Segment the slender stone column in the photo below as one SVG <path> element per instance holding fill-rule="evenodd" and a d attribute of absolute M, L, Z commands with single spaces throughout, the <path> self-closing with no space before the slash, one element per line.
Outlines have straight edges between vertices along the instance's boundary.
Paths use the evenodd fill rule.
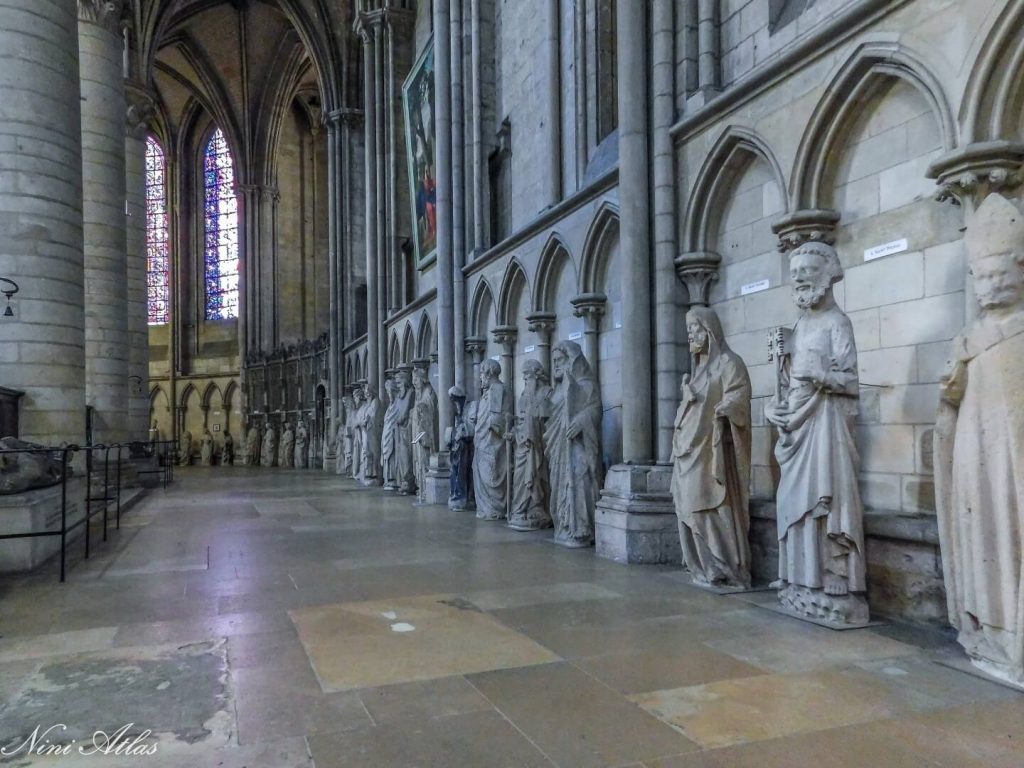
<path fill-rule="evenodd" d="M 547 20 L 544 43 L 547 60 L 547 79 L 548 158 L 546 204 L 551 207 L 562 198 L 562 158 L 561 101 L 562 97 L 560 52 L 561 6 L 560 0 L 547 0 L 546 9 Z"/>
<path fill-rule="evenodd" d="M 464 127 L 465 123 L 463 65 L 463 37 L 462 0 L 455 0 L 451 12 L 451 112 L 452 122 L 451 135 L 452 157 L 452 236 L 453 258 L 453 326 L 455 340 L 466 336 L 466 307 L 464 267 L 466 263 L 466 189 Z M 465 366 L 464 346 L 455 344 L 454 357 L 454 382 L 464 388 Z"/>
<path fill-rule="evenodd" d="M 82 118 L 81 133 L 83 177 L 83 225 L 85 280 L 86 400 L 94 408 L 93 435 L 94 442 L 122 441 L 127 435 L 129 356 L 127 304 L 126 200 L 125 140 L 126 102 L 123 75 L 123 42 L 117 31 L 122 3 L 105 0 L 79 0 L 79 41 Z"/>
<path fill-rule="evenodd" d="M 575 110 L 576 126 L 575 131 L 576 189 L 582 186 L 588 160 L 587 129 L 587 96 L 586 92 L 587 72 L 587 46 L 586 41 L 587 19 L 587 0 L 578 0 L 574 3 L 575 25 L 574 31 L 576 56 L 575 61 Z"/>
<path fill-rule="evenodd" d="M 8 149 L 0 153 L 0 276 L 17 282 L 21 290 L 11 301 L 14 317 L 0 317 L 0 383 L 22 391 L 20 428 L 21 438 L 50 445 L 83 441 L 85 417 L 82 200 L 79 62 L 76 0 L 1 0 L 0 51 L 5 52 L 0 72 L 0 140 Z M 7 304 L 0 298 L 0 312 Z"/>
<path fill-rule="evenodd" d="M 537 335 L 537 345 L 541 362 L 550 377 L 551 371 L 551 355 L 552 337 L 556 323 L 556 317 L 554 313 L 540 312 L 530 313 L 526 318 L 529 330 Z M 591 360 L 592 366 L 595 361 Z"/>
<path fill-rule="evenodd" d="M 716 92 L 720 86 L 720 48 L 719 25 L 719 0 L 699 0 L 698 33 L 699 46 L 698 61 L 698 87 L 705 92 Z"/>
<path fill-rule="evenodd" d="M 652 6 L 653 86 L 653 114 L 652 137 L 653 142 L 655 270 L 655 327 L 657 458 L 659 462 L 668 462 L 671 457 L 679 378 L 677 346 L 677 326 L 680 322 L 677 310 L 677 289 L 672 278 L 676 248 L 676 183 L 673 145 L 669 130 L 674 120 L 675 108 L 675 86 L 674 3 L 657 3 Z"/>
<path fill-rule="evenodd" d="M 148 119 L 153 113 L 153 100 L 139 85 L 129 82 L 126 85 L 128 98 L 127 129 L 125 140 L 127 223 L 127 245 L 129 376 L 128 438 L 141 440 L 146 438 L 149 426 L 149 400 L 148 393 L 149 361 L 147 291 L 146 206 L 146 141 L 148 129 Z"/>
<path fill-rule="evenodd" d="M 367 315 L 367 336 L 366 345 L 368 352 L 366 379 L 372 389 L 379 390 L 381 383 L 379 375 L 379 344 L 381 329 L 378 319 L 378 279 L 377 196 L 376 131 L 377 115 L 375 94 L 376 62 L 373 47 L 372 32 L 360 23 L 357 28 L 363 44 L 364 94 L 365 116 L 364 151 L 365 157 L 365 199 L 366 203 L 365 220 L 366 248 Z"/>
<path fill-rule="evenodd" d="M 330 417 L 327 424 L 328 434 L 332 437 L 327 441 L 329 454 L 324 457 L 324 468 L 329 467 L 329 460 L 336 458 L 333 436 L 337 433 L 338 424 L 337 420 L 340 412 L 341 340 L 339 321 L 343 299 L 343 288 L 340 278 L 342 261 L 338 197 L 340 193 L 340 172 L 339 139 L 340 117 L 339 113 L 331 113 L 327 118 L 328 212 L 328 273 L 329 295 L 328 362 L 328 393 Z"/>
<path fill-rule="evenodd" d="M 502 380 L 509 392 L 514 392 L 515 373 L 514 368 L 515 349 L 518 333 L 517 326 L 499 326 L 491 331 L 495 341 L 502 346 L 501 362 L 502 372 Z"/>
<path fill-rule="evenodd" d="M 652 421 L 651 308 L 651 244 L 649 214 L 650 176 L 648 150 L 647 59 L 646 51 L 648 2 L 618 2 L 616 6 L 618 51 L 618 114 L 620 157 L 619 176 L 621 251 L 623 262 L 621 266 L 623 311 L 622 362 L 623 425 L 623 461 L 641 464 L 653 459 Z"/>
<path fill-rule="evenodd" d="M 486 338 L 480 337 L 470 337 L 465 340 L 464 348 L 466 353 L 470 358 L 470 364 L 472 367 L 472 379 L 470 386 L 466 387 L 467 397 L 479 396 L 479 367 L 482 361 L 487 348 L 487 342 Z"/>
<path fill-rule="evenodd" d="M 258 221 L 260 290 L 252 296 L 271 311 L 261 311 L 261 338 L 265 349 L 277 348 L 279 344 L 278 329 L 279 288 L 278 283 L 276 229 L 277 211 L 280 195 L 277 187 L 265 185 L 258 187 Z"/>
<path fill-rule="evenodd" d="M 583 347 L 584 353 L 591 365 L 596 380 L 600 381 L 600 374 L 598 340 L 600 329 L 600 320 L 604 313 L 607 302 L 607 296 L 601 292 L 591 294 L 582 294 L 571 300 L 574 310 L 574 316 L 584 319 L 584 342 Z M 625 349 L 623 355 L 625 359 Z M 624 392 L 624 401 L 626 396 Z"/>
<path fill-rule="evenodd" d="M 449 35 L 444 32 L 450 28 L 450 0 L 434 0 L 433 10 L 434 28 L 437 32 L 435 40 L 435 116 L 437 143 L 436 201 L 437 209 L 437 288 L 439 355 L 439 391 L 446 393 L 454 385 L 455 363 L 455 345 L 461 342 L 454 337 L 454 319 L 452 229 L 452 219 L 451 68 Z M 452 407 L 449 397 L 439 397 L 439 423 L 448 426 L 452 418 Z"/>

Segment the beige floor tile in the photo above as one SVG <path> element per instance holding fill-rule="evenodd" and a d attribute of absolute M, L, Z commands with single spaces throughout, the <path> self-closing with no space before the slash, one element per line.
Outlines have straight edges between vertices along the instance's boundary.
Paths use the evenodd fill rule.
<path fill-rule="evenodd" d="M 590 766 L 618 766 L 649 758 L 680 753 L 697 748 L 691 741 L 569 664 L 559 663 L 514 670 L 506 670 L 468 676 L 469 681 L 558 765 L 579 768 Z"/>
<path fill-rule="evenodd" d="M 765 674 L 766 671 L 706 647 L 692 645 L 679 648 L 675 653 L 646 653 L 614 654 L 590 657 L 577 660 L 575 664 L 586 672 L 620 693 L 631 694 L 699 685 L 719 680 Z"/>
<path fill-rule="evenodd" d="M 504 718 L 496 712 L 479 712 L 452 716 L 403 722 L 395 725 L 361 729 L 355 731 L 309 736 L 308 743 L 317 768 L 470 768 L 550 768 L 553 764 Z"/>
<path fill-rule="evenodd" d="M 490 702 L 462 676 L 453 676 L 429 680 L 363 689 L 358 691 L 361 700 L 375 724 L 379 725 L 410 718 L 432 718 L 492 709 Z"/>
<path fill-rule="evenodd" d="M 677 727 L 691 739 L 707 749 L 763 740 L 895 717 L 911 708 L 906 700 L 866 674 L 849 674 L 839 670 L 822 670 L 811 673 L 767 675 L 720 681 L 705 685 L 634 695 L 629 698 L 645 709 Z"/>
<path fill-rule="evenodd" d="M 376 686 L 550 662 L 559 659 L 555 654 L 483 613 L 457 608 L 441 602 L 452 597 L 432 596 L 331 605 L 292 611 L 291 615 L 324 691 L 334 691 Z"/>

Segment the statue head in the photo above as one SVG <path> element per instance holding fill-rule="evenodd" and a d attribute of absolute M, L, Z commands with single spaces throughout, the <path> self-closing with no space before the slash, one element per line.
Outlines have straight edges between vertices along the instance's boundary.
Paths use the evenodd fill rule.
<path fill-rule="evenodd" d="M 352 396 L 355 406 L 357 407 L 363 403 L 364 399 L 364 392 L 361 386 L 355 386 L 352 391 Z"/>
<path fill-rule="evenodd" d="M 395 381 L 399 397 L 404 397 L 411 387 L 415 388 L 415 377 L 411 377 L 409 372 L 403 370 L 398 373 L 395 378 Z"/>
<path fill-rule="evenodd" d="M 836 250 L 831 246 L 822 242 L 813 241 L 802 244 L 792 251 L 789 258 L 793 302 L 801 309 L 816 308 L 832 296 L 832 285 L 843 279 L 843 270 Z"/>
<path fill-rule="evenodd" d="M 384 384 L 384 389 L 385 393 L 389 400 L 394 400 L 394 394 L 397 389 L 395 379 L 390 377 L 385 379 Z"/>
<path fill-rule="evenodd" d="M 523 380 L 527 390 L 535 390 L 541 384 L 547 381 L 547 374 L 542 364 L 538 361 L 534 359 L 528 359 L 523 363 L 522 370 Z"/>
<path fill-rule="evenodd" d="M 364 401 L 368 401 L 374 399 L 376 395 L 371 387 L 369 381 L 363 383 L 362 388 L 362 392 Z"/>
<path fill-rule="evenodd" d="M 691 352 L 695 355 L 707 354 L 711 350 L 713 343 L 720 345 L 724 340 L 724 334 L 719 317 L 715 311 L 709 307 L 699 306 L 694 306 L 687 312 L 686 321 L 688 340 Z"/>
<path fill-rule="evenodd" d="M 1024 214 L 1010 201 L 998 193 L 992 193 L 980 205 L 969 224 L 965 237 L 974 289 L 976 298 L 983 312 L 1004 313 L 1008 310 L 1024 307 Z"/>
<path fill-rule="evenodd" d="M 455 385 L 448 390 L 448 395 L 453 404 L 456 415 L 460 415 L 465 404 L 466 400 L 466 392 L 462 387 Z"/>
<path fill-rule="evenodd" d="M 413 369 L 411 383 L 413 390 L 419 395 L 425 387 L 429 385 L 427 369 L 418 367 Z"/>
<path fill-rule="evenodd" d="M 578 380 L 592 377 L 590 366 L 583 353 L 581 348 L 577 343 L 570 341 L 561 341 L 552 348 L 552 377 L 554 381 L 559 382 L 563 381 L 567 375 Z"/>
<path fill-rule="evenodd" d="M 499 379 L 501 374 L 501 365 L 496 361 L 490 358 L 486 358 L 480 365 L 479 373 L 481 390 L 486 391 L 491 385 L 491 384 Z"/>

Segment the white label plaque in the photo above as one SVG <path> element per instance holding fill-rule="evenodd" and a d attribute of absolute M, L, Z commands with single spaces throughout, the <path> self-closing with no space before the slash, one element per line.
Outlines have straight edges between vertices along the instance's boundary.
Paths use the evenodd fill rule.
<path fill-rule="evenodd" d="M 867 249 L 864 253 L 864 260 L 865 262 L 886 256 L 903 252 L 908 251 L 908 240 L 905 238 L 894 241 Z"/>
<path fill-rule="evenodd" d="M 745 296 L 746 295 L 766 290 L 770 287 L 770 279 L 763 279 L 756 282 L 746 284 L 741 287 L 741 295 Z"/>
<path fill-rule="evenodd" d="M 574 341 L 578 340 L 582 338 L 583 333 L 578 331 L 577 332 L 573 332 L 569 334 L 568 339 Z"/>
<path fill-rule="evenodd" d="M 537 350 L 535 345 L 529 345 L 524 348 L 524 353 L 531 353 Z"/>
<path fill-rule="evenodd" d="M 501 360 L 501 356 L 499 355 L 495 355 L 491 357 L 491 359 L 497 362 L 500 362 Z"/>

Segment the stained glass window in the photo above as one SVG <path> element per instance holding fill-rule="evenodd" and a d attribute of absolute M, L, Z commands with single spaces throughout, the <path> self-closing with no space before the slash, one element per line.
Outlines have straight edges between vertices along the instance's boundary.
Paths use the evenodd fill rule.
<path fill-rule="evenodd" d="M 211 137 L 204 151 L 204 185 L 205 241 L 204 261 L 206 296 L 205 313 L 206 320 L 232 319 L 238 316 L 238 285 L 239 267 L 238 244 L 238 208 L 234 185 L 233 161 L 222 130 L 218 128 Z"/>
<path fill-rule="evenodd" d="M 166 165 L 164 153 L 159 143 L 150 135 L 146 145 L 146 223 L 148 320 L 149 324 L 166 324 L 169 318 L 169 264 Z"/>

